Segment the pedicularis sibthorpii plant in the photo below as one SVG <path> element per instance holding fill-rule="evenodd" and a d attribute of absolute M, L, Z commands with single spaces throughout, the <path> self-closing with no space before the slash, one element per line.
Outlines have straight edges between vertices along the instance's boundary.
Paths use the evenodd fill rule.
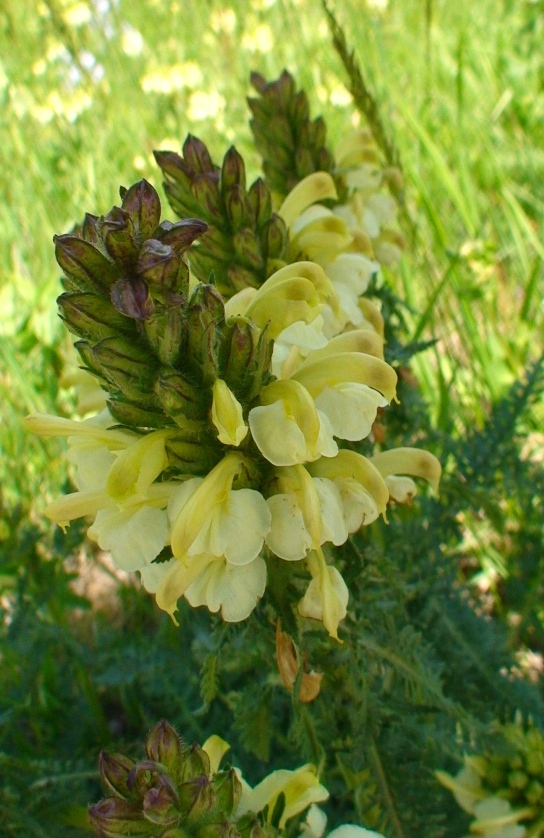
<path fill-rule="evenodd" d="M 458 531 L 459 493 L 446 481 L 446 502 L 436 500 L 442 466 L 432 452 L 433 434 L 406 361 L 420 347 L 401 344 L 402 307 L 383 279 L 407 247 L 395 217 L 403 180 L 399 167 L 385 166 L 369 129 L 345 136 L 332 154 L 323 120 L 310 118 L 307 98 L 287 72 L 272 83 L 253 75 L 252 128 L 266 177 L 247 186 L 243 157 L 232 147 L 217 166 L 202 141 L 189 135 L 181 151 L 156 152 L 176 221 L 162 220 L 159 195 L 146 180 L 120 191 L 121 204 L 102 216 L 86 215 L 82 226 L 54 240 L 65 289 L 58 300 L 61 317 L 75 337 L 80 362 L 98 384 L 108 407 L 83 421 L 36 414 L 27 419 L 28 428 L 44 436 L 67 435 L 77 490 L 53 501 L 46 515 L 63 527 L 82 516 L 92 521 L 87 533 L 122 571 L 138 571 L 144 588 L 188 633 L 187 609 L 203 606 L 212 613 L 193 650 L 206 712 L 222 700 L 247 751 L 279 768 L 251 790 L 237 769 L 218 769 L 227 746 L 216 736 L 190 747 L 164 721 L 148 735 L 144 760 L 103 753 L 99 769 L 110 797 L 90 808 L 90 820 L 98 835 L 207 836 L 323 835 L 325 815 L 314 807 L 302 824 L 304 810 L 329 796 L 319 779 L 326 781 L 338 819 L 359 823 L 338 829 L 368 835 L 362 827 L 378 828 L 389 836 L 444 836 L 448 800 L 433 771 L 483 740 L 494 713 L 541 713 L 538 696 L 500 674 L 506 659 L 497 642 L 491 660 L 482 663 L 466 637 L 479 631 L 487 644 L 491 631 L 455 590 L 449 548 Z M 538 823 L 543 802 L 534 780 L 531 802 L 516 811 L 517 797 L 507 799 L 506 820 L 478 817 L 474 830 L 499 838 L 525 835 L 525 822 Z M 429 483 L 435 495 L 413 504 L 417 478 Z M 307 757 L 312 764 L 288 772 L 283 762 Z M 445 646 L 456 661 L 448 672 Z"/>

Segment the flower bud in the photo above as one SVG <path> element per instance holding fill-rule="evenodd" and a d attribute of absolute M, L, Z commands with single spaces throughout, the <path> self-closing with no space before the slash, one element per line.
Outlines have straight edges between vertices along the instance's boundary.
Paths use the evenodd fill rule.
<path fill-rule="evenodd" d="M 101 751 L 99 755 L 99 770 L 102 781 L 106 788 L 110 791 L 117 797 L 127 799 L 131 794 L 127 786 L 127 778 L 129 773 L 134 766 L 134 761 L 120 754 L 115 753 L 111 754 Z"/>
<path fill-rule="evenodd" d="M 222 166 L 221 175 L 221 186 L 224 198 L 233 187 L 238 186 L 245 192 L 246 181 L 245 168 L 244 162 L 242 158 L 235 148 L 231 146 L 225 155 Z"/>
<path fill-rule="evenodd" d="M 177 780 L 181 784 L 190 781 L 203 775 L 208 777 L 210 770 L 210 762 L 208 754 L 196 743 L 188 747 L 184 748 L 182 761 Z"/>
<path fill-rule="evenodd" d="M 146 820 L 162 826 L 172 826 L 178 823 L 180 816 L 178 805 L 179 801 L 178 796 L 170 779 L 166 775 L 158 778 L 157 784 L 148 790 L 145 794 L 143 800 L 143 815 Z"/>
<path fill-rule="evenodd" d="M 248 227 L 242 227 L 232 234 L 232 245 L 236 254 L 243 265 L 258 272 L 262 271 L 264 267 L 264 258 L 261 250 L 260 243 L 255 233 Z"/>
<path fill-rule="evenodd" d="M 104 244 L 109 254 L 125 268 L 133 268 L 135 264 L 139 247 L 138 231 L 134 220 L 130 213 L 117 207 L 113 207 L 111 211 L 104 217 L 103 224 Z"/>
<path fill-rule="evenodd" d="M 164 413 L 148 409 L 144 409 L 136 405 L 119 400 L 108 400 L 107 405 L 110 412 L 115 419 L 122 424 L 132 427 L 151 428 L 160 428 L 169 423 Z"/>
<path fill-rule="evenodd" d="M 195 372 L 199 372 L 204 384 L 212 384 L 219 374 L 218 343 L 218 328 L 224 324 L 225 320 L 224 304 L 221 296 L 212 285 L 199 284 L 194 291 L 187 308 L 187 357 Z"/>
<path fill-rule="evenodd" d="M 163 307 L 152 316 L 145 321 L 145 332 L 149 341 L 160 361 L 167 366 L 174 366 L 179 358 L 181 352 L 184 335 L 183 324 L 183 313 L 181 307 L 172 305 Z"/>
<path fill-rule="evenodd" d="M 134 838 L 141 836 L 153 836 L 155 829 L 153 825 L 142 818 L 141 803 L 127 801 L 116 798 L 111 798 L 100 801 L 89 807 L 88 813 L 90 823 L 97 831 L 100 838 L 115 838 L 129 835 Z"/>
<path fill-rule="evenodd" d="M 271 377 L 269 372 L 272 356 L 273 342 L 269 337 L 267 328 L 262 331 L 252 323 L 240 319 L 229 324 L 230 333 L 228 339 L 223 342 L 224 360 L 223 364 L 224 374 L 224 379 L 228 385 L 238 397 L 249 403 L 258 395 L 265 385 L 269 383 Z"/>
<path fill-rule="evenodd" d="M 211 784 L 206 774 L 202 774 L 179 785 L 180 808 L 184 814 L 184 818 L 183 822 L 184 826 L 193 826 L 197 824 L 210 813 L 216 802 L 216 796 Z"/>
<path fill-rule="evenodd" d="M 161 374 L 155 383 L 155 391 L 165 412 L 176 421 L 176 418 L 205 419 L 210 406 L 211 398 L 209 393 L 203 391 L 192 383 L 180 373 L 174 372 Z"/>
<path fill-rule="evenodd" d="M 117 271 L 113 263 L 104 256 L 98 249 L 88 242 L 74 235 L 54 236 L 56 258 L 60 267 L 78 290 L 98 294 L 108 294 L 111 287 L 118 277 Z"/>
<path fill-rule="evenodd" d="M 160 220 L 161 206 L 158 194 L 152 185 L 143 178 L 127 190 L 121 189 L 122 209 L 130 214 L 137 239 L 141 242 L 151 237 Z"/>
<path fill-rule="evenodd" d="M 227 214 L 233 231 L 238 231 L 245 225 L 249 225 L 253 222 L 251 205 L 243 188 L 239 185 L 234 185 L 227 193 L 225 203 Z"/>
<path fill-rule="evenodd" d="M 242 786 L 233 768 L 228 771 L 224 771 L 216 773 L 212 781 L 212 787 L 215 793 L 217 800 L 217 804 L 221 812 L 229 816 L 236 810 L 242 794 Z"/>
<path fill-rule="evenodd" d="M 200 475 L 209 472 L 220 460 L 223 455 L 221 448 L 215 445 L 189 442 L 173 439 L 166 441 L 166 448 L 169 460 L 171 466 L 176 467 L 180 472 L 185 474 Z"/>
<path fill-rule="evenodd" d="M 178 257 L 187 251 L 194 241 L 208 231 L 208 224 L 203 220 L 196 218 L 185 218 L 175 223 L 166 221 L 159 225 L 156 235 L 157 239 L 164 245 L 171 247 L 173 251 Z"/>
<path fill-rule="evenodd" d="M 114 306 L 119 312 L 127 317 L 137 320 L 145 320 L 151 316 L 154 309 L 153 302 L 150 296 L 148 287 L 145 281 L 137 277 L 129 279 L 123 277 L 116 281 L 111 290 L 111 300 Z"/>
<path fill-rule="evenodd" d="M 157 239 L 150 239 L 144 242 L 139 254 L 137 266 L 137 272 L 146 283 L 153 288 L 171 288 L 172 279 L 177 277 L 179 265 L 179 258 L 174 252 L 172 247 L 161 242 Z"/>
<path fill-rule="evenodd" d="M 145 747 L 148 758 L 165 766 L 173 778 L 177 780 L 177 774 L 181 765 L 183 749 L 180 737 L 175 730 L 167 721 L 163 719 L 152 728 L 146 740 Z"/>

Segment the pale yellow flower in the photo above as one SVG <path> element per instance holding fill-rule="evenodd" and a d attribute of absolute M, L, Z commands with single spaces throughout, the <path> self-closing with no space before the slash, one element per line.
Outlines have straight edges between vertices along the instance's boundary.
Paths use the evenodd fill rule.
<path fill-rule="evenodd" d="M 300 615 L 309 618 L 322 621 L 330 636 L 338 640 L 338 625 L 346 616 L 349 597 L 348 589 L 339 571 L 333 566 L 327 564 L 321 549 L 309 552 L 307 560 L 312 579 L 303 599 L 299 602 L 298 609 Z"/>
<path fill-rule="evenodd" d="M 248 786 L 243 787 L 242 797 L 236 814 L 237 818 L 249 811 L 260 812 L 268 805 L 268 816 L 271 817 L 279 795 L 283 793 L 285 800 L 285 806 L 278 825 L 280 830 L 284 828 L 287 822 L 312 804 L 328 799 L 329 794 L 326 788 L 321 785 L 314 766 L 307 764 L 293 771 L 281 769 L 273 772 L 252 789 Z"/>
<path fill-rule="evenodd" d="M 337 453 L 338 447 L 333 438 L 332 429 L 326 416 L 316 408 L 314 401 L 305 387 L 293 379 L 273 382 L 262 390 L 259 396 L 260 405 L 251 409 L 248 418 L 253 439 L 263 456 L 271 463 L 278 466 L 288 466 L 308 462 L 323 456 L 333 456 Z"/>
<path fill-rule="evenodd" d="M 238 447 L 246 436 L 248 432 L 248 428 L 243 418 L 242 406 L 224 381 L 217 379 L 213 386 L 213 396 L 211 416 L 213 424 L 218 432 L 218 438 L 223 444 Z"/>

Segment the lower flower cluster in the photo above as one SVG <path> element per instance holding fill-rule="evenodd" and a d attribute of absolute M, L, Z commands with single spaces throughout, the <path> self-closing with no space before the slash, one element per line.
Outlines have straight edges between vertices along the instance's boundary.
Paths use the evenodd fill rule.
<path fill-rule="evenodd" d="M 314 805 L 327 799 L 330 794 L 320 782 L 315 767 L 309 764 L 294 770 L 275 770 L 253 788 L 246 782 L 238 768 L 228 767 L 221 769 L 220 765 L 230 746 L 218 736 L 212 735 L 202 746 L 184 744 L 172 726 L 163 719 L 150 732 L 145 743 L 145 757 L 137 762 L 120 754 L 100 753 L 99 766 L 103 786 L 111 796 L 89 807 L 89 820 L 99 838 L 130 835 L 147 836 L 151 838 L 273 838 L 282 834 L 288 822 L 310 809 L 301 833 L 309 838 L 322 838 L 327 817 Z M 356 826 L 344 825 L 329 834 L 335 838 L 382 838 L 376 834 Z"/>

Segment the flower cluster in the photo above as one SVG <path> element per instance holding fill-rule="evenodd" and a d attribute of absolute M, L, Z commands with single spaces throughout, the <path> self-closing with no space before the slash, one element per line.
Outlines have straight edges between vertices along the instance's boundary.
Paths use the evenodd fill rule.
<path fill-rule="evenodd" d="M 76 492 L 52 502 L 46 514 L 63 526 L 83 514 L 95 517 L 88 532 L 124 571 L 140 571 L 144 586 L 156 595 L 158 605 L 173 616 L 182 595 L 194 606 L 205 605 L 228 621 L 244 620 L 266 590 L 267 560 L 304 561 L 312 580 L 297 609 L 302 616 L 322 620 L 330 635 L 337 638 L 338 624 L 346 615 L 348 592 L 339 570 L 325 561 L 324 544 L 342 545 L 352 533 L 384 514 L 390 497 L 401 500 L 416 491 L 410 475 L 427 479 L 436 490 L 441 467 L 430 454 L 414 449 L 399 449 L 367 456 L 339 447 L 340 441 L 358 442 L 368 437 L 378 412 L 395 397 L 396 373 L 384 359 L 381 329 L 368 320 L 349 331 L 326 333 L 324 312 L 339 313 L 342 303 L 335 283 L 318 262 L 305 260 L 282 266 L 257 288 L 247 286 L 225 300 L 213 285 L 191 281 L 184 255 L 193 240 L 206 232 L 206 223 L 193 219 L 160 223 L 160 202 L 155 190 L 145 180 L 122 192 L 123 204 L 102 218 L 87 216 L 81 232 L 56 238 L 58 260 L 65 273 L 66 292 L 59 298 L 61 316 L 80 340 L 75 344 L 85 365 L 109 395 L 107 410 L 82 422 L 39 416 L 28 417 L 27 426 L 41 435 L 68 435 L 69 457 L 76 469 Z M 283 211 L 289 220 L 298 201 L 296 194 L 286 200 Z M 399 491 L 398 480 L 408 480 L 413 489 Z M 303 183 L 304 203 L 308 202 L 307 185 Z M 328 190 L 331 178 L 321 177 Z"/>
<path fill-rule="evenodd" d="M 544 736 L 541 731 L 530 725 L 526 730 L 521 723 L 515 722 L 502 728 L 506 747 L 504 753 L 487 753 L 483 756 L 465 756 L 464 764 L 455 777 L 443 771 L 436 772 L 438 780 L 453 793 L 459 805 L 474 818 L 470 826 L 470 831 L 488 838 L 523 838 L 527 835 L 540 835 L 544 816 Z"/>
<path fill-rule="evenodd" d="M 307 817 L 300 830 L 301 838 L 323 838 L 327 817 L 316 805 L 329 797 L 328 790 L 321 784 L 314 765 L 308 764 L 294 770 L 275 770 L 253 788 L 245 781 L 239 768 L 219 765 L 231 746 L 214 734 L 201 746 L 184 744 L 172 726 L 163 720 L 151 730 L 146 740 L 144 760 L 136 761 L 119 754 L 100 753 L 99 766 L 102 783 L 111 796 L 89 807 L 89 820 L 99 838 L 127 835 L 148 836 L 154 838 L 279 838 L 290 821 L 308 810 Z M 355 825 L 345 824 L 328 833 L 329 838 L 383 838 L 379 834 Z"/>
<path fill-rule="evenodd" d="M 100 838 L 125 835 L 148 836 L 152 838 L 222 838 L 275 838 L 284 828 L 286 823 L 312 805 L 328 798 L 328 792 L 320 783 L 313 765 L 305 765 L 295 770 L 276 770 L 252 789 L 237 768 L 227 767 L 220 770 L 220 764 L 230 745 L 214 734 L 201 747 L 197 744 L 185 745 L 172 727 L 164 719 L 150 731 L 145 744 L 146 757 L 138 762 L 119 754 L 100 753 L 99 761 L 100 774 L 104 786 L 111 796 L 89 807 L 89 820 Z"/>

